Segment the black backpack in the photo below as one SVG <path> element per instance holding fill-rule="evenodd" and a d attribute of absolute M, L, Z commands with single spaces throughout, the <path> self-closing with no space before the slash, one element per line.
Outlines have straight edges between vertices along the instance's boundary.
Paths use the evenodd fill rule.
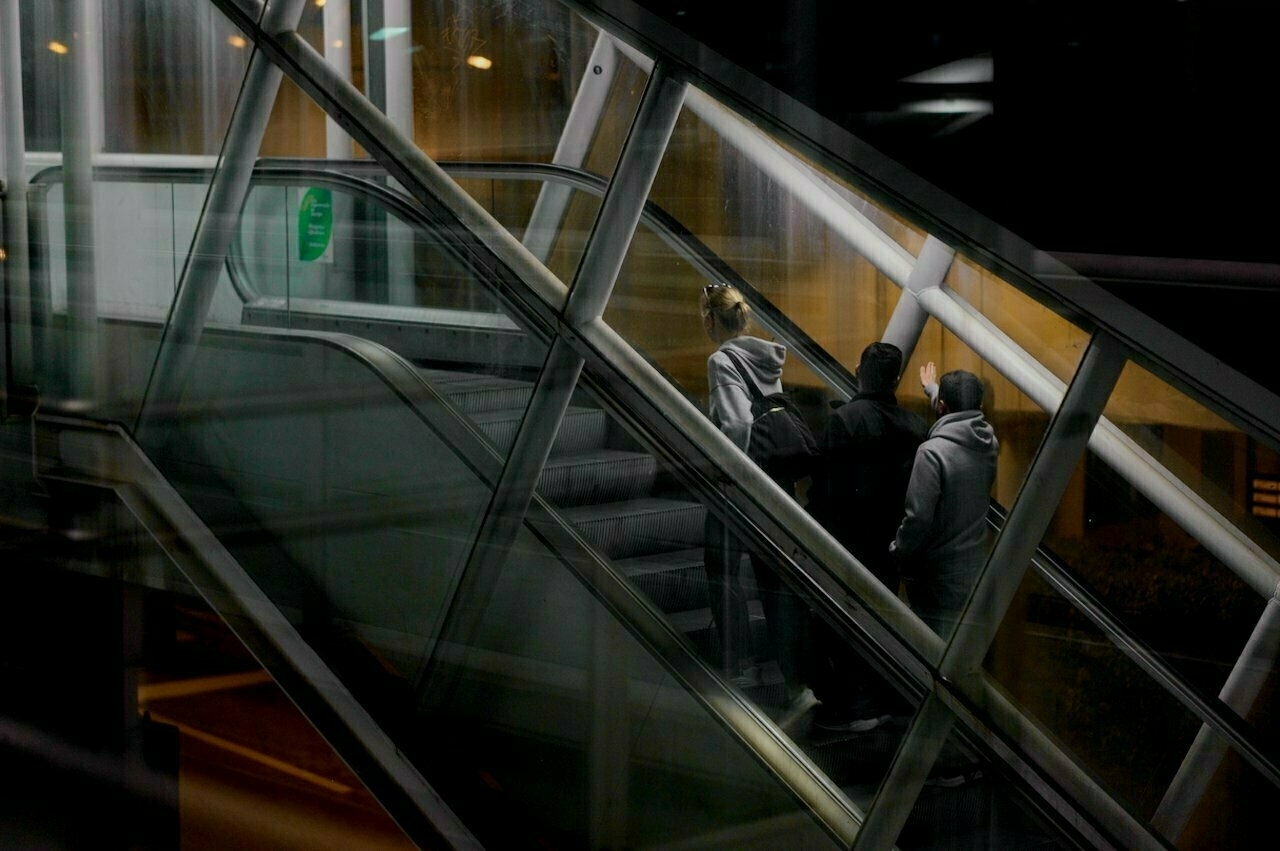
<path fill-rule="evenodd" d="M 751 377 L 751 373 L 737 354 L 727 349 L 722 349 L 734 365 L 747 387 L 752 399 L 751 411 L 753 420 L 747 452 L 750 458 L 772 478 L 785 486 L 789 486 L 812 472 L 819 450 L 814 436 L 787 393 L 762 394 Z"/>

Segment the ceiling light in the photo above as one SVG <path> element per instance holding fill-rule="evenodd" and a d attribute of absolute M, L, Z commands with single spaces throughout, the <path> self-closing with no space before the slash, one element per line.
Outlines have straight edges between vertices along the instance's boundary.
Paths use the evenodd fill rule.
<path fill-rule="evenodd" d="M 67 54 L 69 52 L 69 48 L 65 45 L 57 41 L 51 41 L 48 45 L 48 49 L 56 54 L 61 55 Z"/>
<path fill-rule="evenodd" d="M 227 40 L 228 44 L 236 48 L 241 49 L 245 48 L 247 45 L 247 40 L 243 37 L 239 35 L 232 35 Z"/>
<path fill-rule="evenodd" d="M 488 70 L 492 68 L 493 64 L 492 60 L 484 56 L 478 55 L 471 55 L 466 58 L 466 64 L 474 68 L 481 70 Z"/>
<path fill-rule="evenodd" d="M 993 57 L 979 57 L 966 58 L 943 64 L 904 78 L 902 82 L 925 84 L 964 84 L 989 83 L 994 80 L 994 66 Z"/>

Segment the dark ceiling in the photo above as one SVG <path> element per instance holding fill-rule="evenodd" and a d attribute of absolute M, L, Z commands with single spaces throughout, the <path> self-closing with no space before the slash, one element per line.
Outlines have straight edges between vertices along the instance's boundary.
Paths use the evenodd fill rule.
<path fill-rule="evenodd" d="M 1056 0 L 1052 2 L 858 2 L 854 0 L 637 0 L 643 6 L 804 103 L 1039 248 L 1055 251 L 1247 261 L 1280 262 L 1274 208 L 1280 173 L 1272 114 L 1279 100 L 1280 66 L 1275 57 L 1274 2 L 1229 0 Z M 989 56 L 994 73 L 990 82 L 925 87 L 902 79 L 953 60 Z M 907 104 L 942 94 L 988 101 L 989 115 L 913 114 Z"/>

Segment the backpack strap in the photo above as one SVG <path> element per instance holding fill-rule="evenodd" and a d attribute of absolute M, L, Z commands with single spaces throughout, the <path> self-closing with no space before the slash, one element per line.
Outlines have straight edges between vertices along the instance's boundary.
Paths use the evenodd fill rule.
<path fill-rule="evenodd" d="M 749 394 L 754 402 L 761 402 L 765 397 L 751 377 L 751 374 L 739 355 L 731 350 L 723 348 L 719 350 L 728 357 L 743 380 L 747 387 Z"/>

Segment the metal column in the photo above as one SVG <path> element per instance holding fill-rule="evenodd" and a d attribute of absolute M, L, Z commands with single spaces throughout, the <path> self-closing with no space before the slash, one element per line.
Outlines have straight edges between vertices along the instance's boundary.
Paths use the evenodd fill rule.
<path fill-rule="evenodd" d="M 1229 748 L 1227 739 L 1206 723 L 1200 730 L 1152 818 L 1152 825 L 1172 842 L 1177 843 L 1192 814 L 1200 802 Z M 1242 718 L 1248 714 L 1262 688 L 1271 675 L 1280 649 L 1280 598 L 1274 596 L 1269 599 L 1261 617 L 1218 697 Z"/>
<path fill-rule="evenodd" d="M 62 0 L 58 8 L 60 29 L 68 49 L 60 61 L 60 108 L 64 182 L 64 217 L 66 236 L 67 296 L 66 360 L 68 367 L 64 404 L 80 407 L 91 407 L 96 400 L 98 371 L 96 271 L 92 165 L 93 145 L 93 121 L 92 96 L 95 85 L 95 69 L 92 64 L 98 53 L 91 48 L 90 20 L 92 13 L 87 0 Z"/>
<path fill-rule="evenodd" d="M 350 0 L 328 0 L 323 7 L 323 20 L 324 34 L 323 55 L 344 80 L 350 81 L 352 74 L 350 37 L 351 39 L 351 15 Z M 353 154 L 352 138 L 330 116 L 326 116 L 326 157 L 332 159 L 350 159 Z"/>
<path fill-rule="evenodd" d="M 979 676 L 981 663 L 1038 547 L 1126 362 L 1125 353 L 1120 343 L 1104 333 L 1096 333 L 1046 434 L 948 645 L 938 668 L 942 682 Z M 896 840 L 956 719 L 936 693 L 930 693 L 917 713 L 859 833 L 854 849 L 886 848 Z"/>
<path fill-rule="evenodd" d="M 3 134 L 0 138 L 0 150 L 3 154 L 3 171 L 0 176 L 4 184 L 3 213 L 3 231 L 0 235 L 0 243 L 5 255 L 0 264 L 3 274 L 5 301 L 0 303 L 0 320 L 7 309 L 7 321 L 0 321 L 0 360 L 7 358 L 5 376 L 9 382 L 8 395 L 11 401 L 15 384 L 34 385 L 32 337 L 27 190 L 25 170 L 25 128 L 23 108 L 19 3 L 5 2 L 0 5 L 0 116 L 3 120 Z"/>
<path fill-rule="evenodd" d="M 242 93 L 229 125 L 220 166 L 210 185 L 205 208 L 198 223 L 170 313 L 138 425 L 140 430 L 154 424 L 155 416 L 168 414 L 177 403 L 194 357 L 249 185 L 252 171 L 276 97 L 283 72 L 257 47 L 247 68 Z M 261 27 L 271 34 L 295 30 L 306 0 L 274 0 L 265 11 Z"/>

